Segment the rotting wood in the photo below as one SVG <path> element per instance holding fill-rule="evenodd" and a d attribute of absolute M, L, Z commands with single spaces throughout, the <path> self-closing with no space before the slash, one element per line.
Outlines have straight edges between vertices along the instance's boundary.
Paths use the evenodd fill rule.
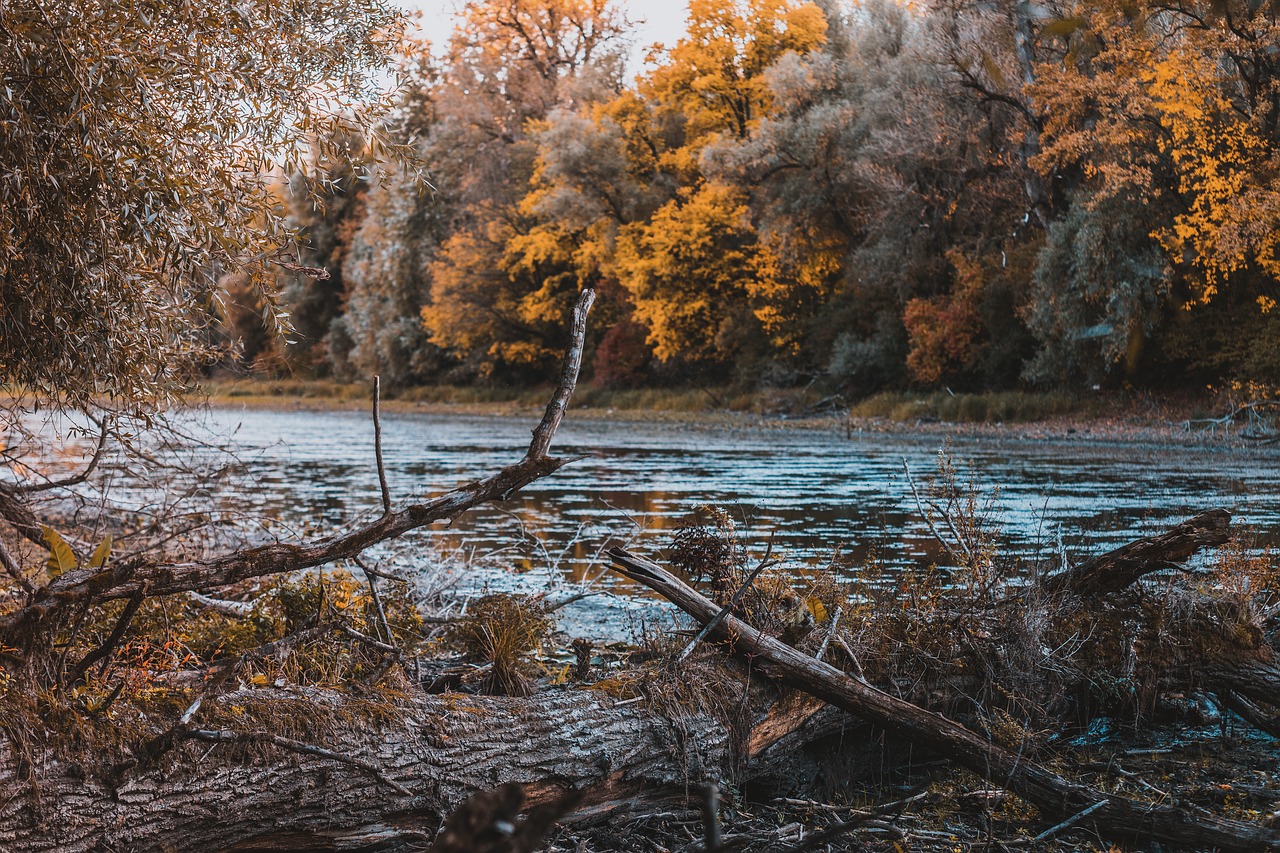
<path fill-rule="evenodd" d="M 1070 592 L 1080 595 L 1098 595 L 1126 589 L 1147 573 L 1181 567 L 1181 562 L 1205 549 L 1226 544 L 1230 535 L 1231 513 L 1224 509 L 1213 509 L 1195 516 L 1162 533 L 1140 539 L 1093 558 L 1065 571 L 1043 579 L 1039 587 L 1046 592 Z"/>
<path fill-rule="evenodd" d="M 731 615 L 712 631 L 711 638 L 722 643 L 731 654 L 753 657 L 755 667 L 764 674 L 830 703 L 946 757 L 1041 808 L 1046 814 L 1067 818 L 1094 807 L 1086 822 L 1104 835 L 1121 842 L 1151 841 L 1231 851 L 1251 851 L 1280 848 L 1280 832 L 1266 827 L 1219 817 L 1189 806 L 1145 803 L 1106 793 L 1061 776 L 943 716 L 897 698 L 766 635 Z M 657 564 L 618 548 L 609 553 L 618 572 L 650 588 L 705 625 L 721 608 Z"/>

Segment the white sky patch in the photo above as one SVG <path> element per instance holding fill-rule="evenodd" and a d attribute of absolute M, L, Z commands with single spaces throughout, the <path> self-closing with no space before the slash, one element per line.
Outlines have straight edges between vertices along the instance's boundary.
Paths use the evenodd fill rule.
<path fill-rule="evenodd" d="M 688 8 L 688 0 L 645 0 L 641 2 L 623 0 L 620 5 L 635 25 L 631 28 L 630 69 L 635 74 L 642 70 L 644 58 L 652 44 L 659 42 L 670 48 L 683 34 Z M 445 43 L 453 29 L 456 15 L 464 5 L 463 0 L 401 0 L 402 5 L 411 11 L 422 12 L 421 26 L 424 34 L 437 50 Z"/>

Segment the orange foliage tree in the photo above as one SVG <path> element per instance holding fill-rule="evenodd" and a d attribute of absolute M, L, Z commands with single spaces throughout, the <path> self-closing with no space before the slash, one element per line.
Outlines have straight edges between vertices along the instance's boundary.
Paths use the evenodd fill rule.
<path fill-rule="evenodd" d="M 1228 286 L 1242 286 L 1266 311 L 1275 305 L 1275 284 L 1280 275 L 1280 192 L 1274 183 L 1280 168 L 1280 58 L 1275 51 L 1280 35 L 1276 5 L 1229 0 L 1166 3 L 1086 0 L 1044 29 L 1044 37 L 1061 48 L 1057 58 L 1042 63 L 1032 95 L 1043 108 L 1046 120 L 1043 151 L 1036 164 L 1046 174 L 1077 169 L 1095 204 L 1124 195 L 1168 206 L 1171 212 L 1150 227 L 1186 289 L 1185 305 L 1210 302 Z"/>

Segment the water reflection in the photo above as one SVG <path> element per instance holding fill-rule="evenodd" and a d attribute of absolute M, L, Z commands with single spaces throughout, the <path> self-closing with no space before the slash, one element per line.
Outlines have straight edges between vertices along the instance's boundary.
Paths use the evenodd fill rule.
<path fill-rule="evenodd" d="M 553 452 L 582 458 L 498 507 L 482 507 L 449 526 L 417 532 L 379 554 L 414 572 L 440 550 L 464 553 L 477 577 L 494 578 L 493 572 L 520 573 L 538 584 L 555 577 L 577 581 L 597 573 L 600 548 L 609 536 L 635 536 L 640 549 L 658 547 L 693 508 L 710 503 L 731 508 L 745 537 L 761 551 L 767 538 L 796 561 L 823 565 L 837 549 L 854 562 L 873 552 L 891 567 L 941 559 L 936 544 L 919 517 L 904 472 L 904 462 L 919 477 L 933 471 L 942 439 L 845 435 L 829 432 L 587 421 L 570 416 L 563 426 Z M 1271 543 L 1280 538 L 1280 454 L 1268 449 L 1224 450 L 1107 445 L 1081 438 L 1062 442 L 952 440 L 950 446 L 965 475 L 998 489 L 993 498 L 1009 553 L 1097 552 L 1210 507 L 1224 506 Z M 369 417 L 359 412 L 280 412 L 224 409 L 211 412 L 199 427 L 214 436 L 234 435 L 240 446 L 240 469 L 254 484 L 231 491 L 215 484 L 209 491 L 224 510 L 274 520 L 273 530 L 295 535 L 327 533 L 378 512 L 380 504 Z M 425 497 L 490 473 L 522 456 L 538 413 L 516 418 L 410 414 L 384 414 L 384 450 L 390 484 L 397 501 Z M 141 506 L 160 500 L 122 476 L 113 485 L 115 499 Z M 221 461 L 211 450 L 187 449 L 213 466 Z M 603 582 L 621 590 L 625 582 L 610 577 Z"/>

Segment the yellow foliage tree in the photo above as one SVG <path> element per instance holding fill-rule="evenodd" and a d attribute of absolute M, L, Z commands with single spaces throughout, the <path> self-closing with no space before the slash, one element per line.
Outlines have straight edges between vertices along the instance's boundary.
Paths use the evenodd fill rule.
<path fill-rule="evenodd" d="M 807 53 L 823 46 L 827 28 L 825 16 L 816 4 L 791 0 L 693 0 L 685 36 L 666 52 L 655 54 L 656 67 L 631 91 L 578 113 L 560 115 L 541 128 L 538 167 L 525 210 L 546 217 L 560 238 L 570 240 L 580 276 L 611 276 L 623 285 L 659 359 L 728 362 L 737 348 L 764 329 L 785 349 L 794 347 L 794 331 L 789 325 L 796 300 L 791 291 L 809 285 L 818 268 L 792 271 L 761 240 L 750 219 L 745 191 L 707 177 L 703 156 L 719 139 L 743 139 L 770 113 L 772 97 L 765 72 L 788 52 Z"/>
<path fill-rule="evenodd" d="M 727 358 L 735 342 L 732 324 L 742 313 L 751 290 L 775 286 L 760 282 L 773 276 L 775 263 L 767 249 L 760 244 L 750 224 L 745 200 L 738 189 L 717 183 L 705 183 L 695 189 L 687 189 L 655 213 L 650 221 L 625 227 L 619 236 L 616 263 L 619 279 L 631 294 L 637 319 L 649 329 L 649 339 L 657 356 L 663 360 L 680 359 L 694 362 Z"/>
<path fill-rule="evenodd" d="M 1278 120 L 1280 116 L 1280 66 L 1273 47 L 1280 42 L 1280 24 L 1273 6 L 1230 0 L 1177 5 L 1113 0 L 1088 0 L 1045 28 L 1042 36 L 1063 48 L 1057 59 L 1043 64 L 1031 93 L 1045 115 L 1044 149 L 1036 164 L 1045 174 L 1078 169 L 1098 202 L 1127 195 L 1147 203 L 1159 198 L 1174 213 L 1152 224 L 1152 232 L 1188 285 L 1187 306 L 1215 298 L 1228 283 L 1246 280 L 1261 306 L 1269 311 L 1280 270 L 1280 196 L 1274 181 L 1280 167 Z"/>

